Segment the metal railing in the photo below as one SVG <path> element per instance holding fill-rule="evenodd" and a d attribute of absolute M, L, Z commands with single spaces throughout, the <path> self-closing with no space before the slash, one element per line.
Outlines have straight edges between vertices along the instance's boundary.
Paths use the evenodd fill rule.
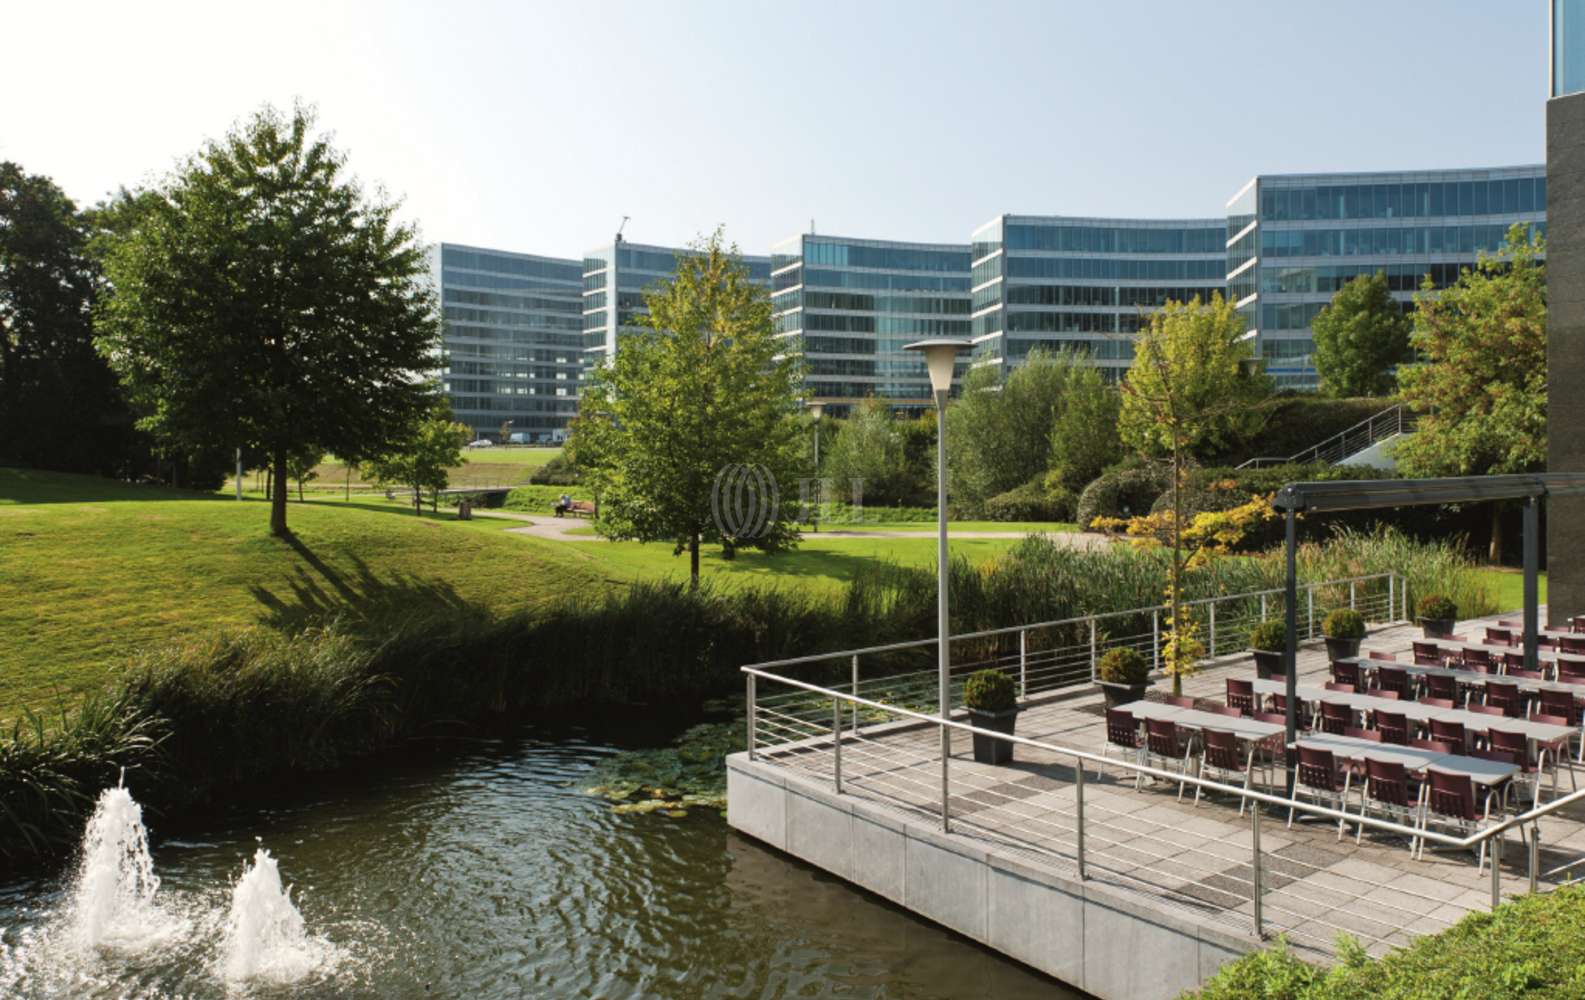
<path fill-rule="evenodd" d="M 1375 952 L 1408 942 L 1408 935 L 1442 929 L 1469 912 L 1499 905 L 1505 892 L 1527 891 L 1578 881 L 1585 857 L 1561 846 L 1543 856 L 1541 821 L 1585 801 L 1585 788 L 1461 836 L 1349 810 L 1289 797 L 1275 790 L 1287 760 L 1271 761 L 1269 792 L 1168 769 L 1145 760 L 1094 752 L 1046 739 L 1002 734 L 935 713 L 934 675 L 926 691 L 895 683 L 910 676 L 860 678 L 860 659 L 935 644 L 926 640 L 746 666 L 748 755 L 829 782 L 836 794 L 855 795 L 938 819 L 944 831 L 981 839 L 1045 865 L 1151 895 L 1264 936 L 1283 931 L 1302 946 L 1328 952 L 1337 933 L 1352 934 Z M 1428 868 L 1425 882 L 1396 877 L 1389 888 L 1369 872 L 1375 866 L 1335 869 L 1323 850 L 1295 851 L 1289 835 L 1261 838 L 1271 808 L 1325 822 L 1455 850 L 1490 851 L 1489 891 L 1481 889 L 1479 876 L 1467 887 L 1485 899 L 1448 897 L 1446 868 Z M 1245 836 L 1197 836 L 1185 829 L 1188 812 L 1151 809 L 1149 799 L 1117 792 L 1129 780 L 1138 785 L 1148 780 L 1180 785 L 1197 796 L 1224 796 L 1251 807 Z M 1024 747 L 1036 769 L 954 768 L 949 739 L 958 732 Z M 847 683 L 823 685 L 785 675 L 784 668 L 834 657 L 846 658 Z M 1516 829 L 1526 844 L 1522 878 L 1504 874 L 1504 841 Z M 1012 633 L 1019 637 L 1019 660 L 1027 659 L 1029 631 L 1074 619 L 951 637 L 953 642 Z M 1402 582 L 1388 573 L 1390 595 L 1381 608 L 1404 609 Z M 1353 592 L 1361 600 L 1360 579 L 1313 584 Z M 1107 783 L 1102 767 L 1122 775 Z"/>
<path fill-rule="evenodd" d="M 1313 446 L 1287 457 L 1273 457 L 1267 456 L 1252 458 L 1238 465 L 1239 469 L 1291 464 L 1335 464 L 1388 438 L 1413 431 L 1417 415 L 1404 404 L 1400 403 L 1371 416 L 1365 420 L 1332 436 Z"/>

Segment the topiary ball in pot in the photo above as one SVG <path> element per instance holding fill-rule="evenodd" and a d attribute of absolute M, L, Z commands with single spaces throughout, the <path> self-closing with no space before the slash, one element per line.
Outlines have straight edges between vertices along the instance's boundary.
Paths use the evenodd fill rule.
<path fill-rule="evenodd" d="M 1430 594 L 1418 601 L 1417 610 L 1424 637 L 1428 639 L 1451 637 L 1458 613 L 1456 604 L 1446 596 L 1438 594 Z"/>
<path fill-rule="evenodd" d="M 1322 627 L 1330 659 L 1335 662 L 1339 659 L 1357 656 L 1361 640 L 1366 633 L 1364 617 L 1358 612 L 1349 608 L 1338 608 L 1330 612 L 1323 620 Z"/>
<path fill-rule="evenodd" d="M 1008 674 L 996 669 L 983 669 L 972 674 L 964 681 L 963 700 L 969 714 L 970 722 L 976 729 L 985 729 L 1008 735 L 1013 734 L 1019 709 L 1016 696 L 1016 685 Z M 974 758 L 979 764 L 1003 764 L 1012 761 L 1014 743 L 975 731 L 972 735 Z"/>
<path fill-rule="evenodd" d="M 1286 626 L 1284 622 L 1273 620 L 1259 622 L 1250 631 L 1250 647 L 1253 653 L 1257 669 L 1257 676 L 1265 679 L 1281 675 L 1284 670 L 1284 653 L 1286 649 Z"/>
<path fill-rule="evenodd" d="M 1143 699 L 1149 683 L 1149 664 L 1138 650 L 1126 647 L 1110 649 L 1096 664 L 1097 678 L 1108 708 L 1113 708 Z"/>

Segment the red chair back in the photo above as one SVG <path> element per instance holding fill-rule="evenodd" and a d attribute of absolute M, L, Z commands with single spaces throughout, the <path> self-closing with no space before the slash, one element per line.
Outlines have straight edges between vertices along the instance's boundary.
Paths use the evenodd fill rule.
<path fill-rule="evenodd" d="M 1500 654 L 1500 660 L 1504 667 L 1506 672 L 1511 673 L 1516 668 L 1523 668 L 1525 664 L 1525 659 L 1523 651 L 1507 651 Z"/>
<path fill-rule="evenodd" d="M 1408 698 L 1411 684 L 1409 674 L 1401 668 L 1381 667 L 1376 672 L 1376 683 L 1378 687 L 1395 692 L 1401 697 Z"/>
<path fill-rule="evenodd" d="M 1507 682 L 1491 681 L 1486 684 L 1486 704 L 1501 709 L 1504 715 L 1517 718 L 1522 712 L 1522 702 L 1517 684 Z"/>
<path fill-rule="evenodd" d="M 1467 648 L 1462 650 L 1461 661 L 1465 669 L 1481 672 L 1489 672 L 1492 665 L 1492 659 L 1489 651 L 1482 649 L 1471 649 Z"/>
<path fill-rule="evenodd" d="M 1244 761 L 1239 753 L 1237 739 L 1232 733 L 1211 729 L 1203 730 L 1205 762 L 1221 769 L 1237 771 L 1243 769 Z"/>
<path fill-rule="evenodd" d="M 1140 746 L 1136 719 L 1130 712 L 1119 708 L 1108 708 L 1106 714 L 1108 744 L 1137 750 Z"/>
<path fill-rule="evenodd" d="M 1428 721 L 1432 740 L 1447 741 L 1457 748 L 1456 752 L 1462 753 L 1467 746 L 1467 735 L 1462 722 L 1433 718 Z"/>
<path fill-rule="evenodd" d="M 1399 692 L 1378 687 L 1372 687 L 1367 689 L 1364 693 L 1368 696 L 1388 700 L 1401 700 Z"/>
<path fill-rule="evenodd" d="M 1360 668 L 1357 663 L 1332 662 L 1331 669 L 1334 682 L 1352 685 L 1356 689 L 1363 687 Z"/>
<path fill-rule="evenodd" d="M 1168 695 L 1165 700 L 1169 704 L 1182 708 L 1192 709 L 1196 708 L 1196 699 L 1191 696 L 1182 696 Z"/>
<path fill-rule="evenodd" d="M 1545 680 L 1544 672 L 1540 670 L 1525 669 L 1521 667 L 1511 667 L 1506 670 L 1506 675 L 1516 679 L 1533 680 Z"/>
<path fill-rule="evenodd" d="M 1508 628 L 1498 628 L 1486 627 L 1484 631 L 1484 638 L 1487 645 L 1514 645 L 1514 635 Z"/>
<path fill-rule="evenodd" d="M 1346 705 L 1332 702 L 1322 701 L 1321 706 L 1322 715 L 1321 724 L 1322 731 L 1327 733 L 1341 735 L 1346 728 L 1353 725 L 1354 717 L 1353 709 Z"/>
<path fill-rule="evenodd" d="M 1413 658 L 1414 664 L 1421 665 L 1440 666 L 1444 661 L 1444 657 L 1440 648 L 1435 642 L 1427 641 L 1414 641 L 1412 645 Z"/>
<path fill-rule="evenodd" d="M 1243 717 L 1247 714 L 1236 707 L 1223 705 L 1225 706 L 1215 706 L 1213 711 L 1217 714 L 1234 717 Z"/>
<path fill-rule="evenodd" d="M 1147 720 L 1147 745 L 1150 753 L 1158 756 L 1177 757 L 1180 751 L 1176 724 L 1169 720 Z"/>
<path fill-rule="evenodd" d="M 1569 627 L 1570 631 L 1578 633 L 1585 633 L 1585 615 L 1576 615 L 1569 618 Z"/>
<path fill-rule="evenodd" d="M 1243 715 L 1251 714 L 1255 709 L 1253 685 L 1252 681 L 1229 677 L 1226 681 L 1226 704 L 1230 707 L 1238 709 Z"/>
<path fill-rule="evenodd" d="M 1340 783 L 1339 774 L 1333 754 L 1330 750 L 1310 748 L 1302 746 L 1297 747 L 1299 756 L 1297 772 L 1299 782 L 1309 788 L 1332 792 L 1336 791 Z"/>
<path fill-rule="evenodd" d="M 1324 684 L 1325 690 L 1346 693 L 1354 693 L 1356 689 L 1355 685 L 1330 681 Z"/>
<path fill-rule="evenodd" d="M 1444 709 L 1451 709 L 1455 707 L 1455 702 L 1449 698 L 1440 698 L 1432 696 L 1424 696 L 1417 700 L 1420 704 L 1432 707 Z"/>
<path fill-rule="evenodd" d="M 1397 655 L 1393 653 L 1378 651 L 1366 650 L 1361 653 L 1367 659 L 1378 661 L 1396 661 Z"/>
<path fill-rule="evenodd" d="M 1407 745 L 1410 736 L 1408 720 L 1405 714 L 1377 710 L 1374 714 L 1375 727 L 1382 735 L 1383 742 L 1399 745 Z"/>
<path fill-rule="evenodd" d="M 1546 689 L 1539 691 L 1541 711 L 1549 715 L 1562 717 L 1567 725 L 1579 725 L 1581 721 L 1581 708 L 1571 692 Z"/>
<path fill-rule="evenodd" d="M 1558 680 L 1569 683 L 1585 683 L 1585 662 L 1564 659 L 1560 657 L 1557 661 Z"/>
<path fill-rule="evenodd" d="M 1349 738 L 1365 740 L 1378 743 L 1382 742 L 1382 737 L 1380 732 L 1376 730 L 1359 728 L 1350 726 L 1345 729 L 1343 735 Z"/>
<path fill-rule="evenodd" d="M 1558 638 L 1558 645 L 1561 652 L 1574 654 L 1585 653 L 1585 636 L 1566 635 Z"/>
<path fill-rule="evenodd" d="M 1406 808 L 1417 803 L 1410 793 L 1406 770 L 1402 762 L 1391 762 L 1366 758 L 1367 792 L 1372 799 L 1382 803 Z"/>
<path fill-rule="evenodd" d="M 1414 739 L 1409 744 L 1412 748 L 1421 749 L 1444 754 L 1453 754 L 1458 752 L 1453 743 L 1447 741 L 1434 739 Z"/>
<path fill-rule="evenodd" d="M 1481 819 L 1475 808 L 1475 797 L 1472 779 L 1468 774 L 1445 772 L 1433 766 L 1427 769 L 1428 779 L 1428 805 L 1431 810 L 1443 816 L 1466 821 L 1475 821 Z"/>
<path fill-rule="evenodd" d="M 1471 702 L 1465 706 L 1465 710 L 1473 713 L 1507 717 L 1507 714 L 1503 708 L 1494 705 Z"/>
<path fill-rule="evenodd" d="M 1529 751 L 1529 740 L 1525 734 L 1505 731 L 1493 727 L 1487 732 L 1491 749 L 1512 754 L 1524 770 L 1529 771 L 1533 766 Z"/>
<path fill-rule="evenodd" d="M 1426 687 L 1428 694 L 1434 697 L 1446 699 L 1456 703 L 1458 696 L 1458 684 L 1456 678 L 1448 675 L 1426 674 L 1425 679 Z"/>

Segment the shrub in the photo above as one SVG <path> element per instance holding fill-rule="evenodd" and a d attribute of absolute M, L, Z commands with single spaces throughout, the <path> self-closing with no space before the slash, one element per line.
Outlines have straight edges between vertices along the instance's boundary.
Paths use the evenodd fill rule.
<path fill-rule="evenodd" d="M 1113 469 L 1103 474 L 1087 486 L 1080 495 L 1076 507 L 1075 518 L 1081 529 L 1087 529 L 1097 517 L 1125 517 L 1148 512 L 1153 502 L 1170 484 L 1170 473 L 1158 466 L 1148 465 Z"/>
<path fill-rule="evenodd" d="M 1365 634 L 1365 622 L 1361 613 L 1349 608 L 1337 608 L 1326 615 L 1322 624 L 1323 636 L 1335 639 L 1362 639 Z"/>
<path fill-rule="evenodd" d="M 1016 696 L 1015 683 L 1009 675 L 999 670 L 983 669 L 972 674 L 964 681 L 963 700 L 966 707 L 973 710 L 995 713 L 1009 711 L 1016 707 Z"/>
<path fill-rule="evenodd" d="M 560 486 L 535 485 L 516 487 L 509 492 L 502 503 L 502 509 L 540 514 L 552 514 L 556 503 L 562 494 L 568 494 L 575 500 L 593 500 L 593 493 L 588 488 L 577 486 Z"/>
<path fill-rule="evenodd" d="M 1456 619 L 1458 612 L 1458 607 L 1453 600 L 1441 594 L 1429 594 L 1418 602 L 1417 608 L 1418 616 L 1423 619 L 1444 620 Z"/>
<path fill-rule="evenodd" d="M 1345 430 L 1392 406 L 1396 400 L 1389 397 L 1364 397 L 1339 399 L 1306 395 L 1285 397 L 1272 411 L 1262 429 L 1241 446 L 1231 448 L 1215 458 L 1219 464 L 1235 465 L 1254 457 L 1288 458 Z"/>
<path fill-rule="evenodd" d="M 1075 499 L 1072 493 L 1058 486 L 1055 490 L 1050 490 L 1041 481 L 1036 480 L 989 498 L 984 508 L 987 519 L 995 521 L 1021 521 L 1060 522 L 1070 520 L 1074 514 Z"/>
<path fill-rule="evenodd" d="M 531 473 L 528 479 L 529 484 L 542 485 L 555 485 L 562 486 L 578 484 L 581 480 L 581 472 L 563 455 L 557 455 Z"/>
<path fill-rule="evenodd" d="M 1131 647 L 1117 647 L 1106 652 L 1099 660 L 1097 666 L 1097 673 L 1100 679 L 1108 683 L 1133 686 L 1147 683 L 1149 678 L 1149 667 L 1143 655 Z"/>
<path fill-rule="evenodd" d="M 1286 626 L 1284 622 L 1267 620 L 1259 623 L 1252 628 L 1250 634 L 1250 649 L 1267 652 L 1283 652 L 1286 647 Z"/>

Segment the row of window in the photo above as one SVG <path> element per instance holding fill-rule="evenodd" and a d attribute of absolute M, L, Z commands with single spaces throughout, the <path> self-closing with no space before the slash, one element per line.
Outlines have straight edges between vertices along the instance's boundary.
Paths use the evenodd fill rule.
<path fill-rule="evenodd" d="M 575 290 L 575 286 L 537 278 L 473 272 L 450 269 L 442 269 L 442 286 L 447 287 L 463 286 L 481 288 L 547 292 L 557 294 Z"/>
<path fill-rule="evenodd" d="M 1474 226 L 1421 226 L 1354 229 L 1276 230 L 1262 228 L 1262 255 L 1268 257 L 1304 256 L 1308 257 L 1453 253 L 1472 255 L 1479 252 L 1495 252 L 1503 246 L 1508 226 L 1500 224 Z M 1531 223 L 1530 232 L 1544 231 L 1544 223 Z"/>
<path fill-rule="evenodd" d="M 583 269 L 580 264 L 573 262 L 535 260 L 498 254 L 486 253 L 443 246 L 441 252 L 442 268 L 452 267 L 526 277 L 539 277 L 575 283 L 582 277 Z"/>
<path fill-rule="evenodd" d="M 1469 265 L 1461 262 L 1428 264 L 1346 265 L 1329 265 L 1306 267 L 1261 267 L 1260 291 L 1270 293 L 1335 293 L 1349 281 L 1359 276 L 1384 272 L 1390 290 L 1400 292 L 1418 291 L 1428 275 L 1436 288 L 1449 287 Z"/>
<path fill-rule="evenodd" d="M 1546 202 L 1546 177 L 1536 176 L 1504 179 L 1408 183 L 1387 183 L 1319 186 L 1296 188 L 1263 186 L 1260 197 L 1262 218 L 1269 220 L 1425 218 L 1462 215 L 1469 216 L 1545 212 Z"/>
<path fill-rule="evenodd" d="M 970 264 L 969 250 L 933 250 L 893 247 L 881 247 L 806 239 L 804 245 L 804 263 L 809 266 L 851 267 L 890 270 L 937 272 L 968 272 Z"/>
<path fill-rule="evenodd" d="M 1129 361 L 1133 358 L 1134 344 L 1131 338 L 1048 338 L 1030 339 L 1009 337 L 1005 344 L 1005 356 L 1012 360 L 1021 360 L 1037 349 L 1047 353 L 1058 352 L 1068 352 L 1085 355 L 1096 361 Z"/>
<path fill-rule="evenodd" d="M 1122 259 L 1114 258 L 1033 258 L 1012 256 L 1006 262 L 1008 278 L 1106 280 L 1141 280 L 1162 282 L 1213 281 L 1219 284 L 1224 281 L 1226 272 L 1225 259 L 1203 260 Z"/>
<path fill-rule="evenodd" d="M 809 309 L 836 309 L 856 311 L 958 315 L 969 315 L 970 303 L 968 297 L 898 296 L 814 290 L 805 290 L 802 304 Z"/>
<path fill-rule="evenodd" d="M 773 293 L 796 286 L 803 282 L 802 267 L 788 270 L 772 275 L 772 289 Z"/>
<path fill-rule="evenodd" d="M 448 385 L 447 390 L 454 414 L 461 416 L 470 413 L 488 412 L 498 414 L 501 419 L 511 418 L 518 429 L 524 425 L 515 415 L 520 414 L 526 417 L 546 413 L 570 416 L 576 414 L 577 400 L 566 390 L 558 390 L 558 396 L 515 396 L 505 397 L 489 395 L 454 394 Z M 552 423 L 547 426 L 560 427 L 563 423 Z"/>
<path fill-rule="evenodd" d="M 850 288 L 896 291 L 949 292 L 969 292 L 969 277 L 954 275 L 893 274 L 870 272 L 839 271 L 818 268 L 805 268 L 805 287 Z"/>
<path fill-rule="evenodd" d="M 557 369 L 548 367 L 532 368 L 513 364 L 508 361 L 491 361 L 461 360 L 454 356 L 447 359 L 447 373 L 454 375 L 473 375 L 512 378 L 531 378 L 554 379 L 558 377 Z M 523 352 L 529 356 L 511 360 L 522 362 L 538 363 L 542 365 L 553 364 L 577 368 L 582 366 L 581 354 L 554 354 L 549 351 Z"/>
<path fill-rule="evenodd" d="M 999 256 L 988 260 L 984 260 L 974 266 L 971 273 L 971 287 L 978 287 L 1003 275 L 1003 257 Z"/>
<path fill-rule="evenodd" d="M 1004 236 L 1007 251 L 1033 250 L 1084 253 L 1159 254 L 1222 253 L 1226 240 L 1221 221 L 1214 224 L 1189 227 L 1141 228 L 1081 225 L 1016 223 L 1008 226 Z"/>
<path fill-rule="evenodd" d="M 999 237 L 995 240 L 987 239 L 977 241 L 971 244 L 970 260 L 977 261 L 1001 249 L 1003 245 Z"/>
<path fill-rule="evenodd" d="M 836 380 L 828 381 L 823 379 L 814 386 L 820 396 L 862 399 L 872 395 L 883 398 L 924 400 L 931 397 L 931 389 L 928 381 L 883 380 L 872 382 L 851 382 Z"/>
<path fill-rule="evenodd" d="M 528 311 L 540 311 L 564 313 L 581 311 L 580 297 L 569 290 L 565 296 L 556 297 L 512 295 L 453 288 L 448 287 L 443 290 L 442 302 Z"/>
<path fill-rule="evenodd" d="M 1264 359 L 1271 360 L 1306 358 L 1314 353 L 1313 342 L 1310 338 L 1282 339 L 1269 339 L 1262 337 L 1261 342 L 1261 352 Z"/>
<path fill-rule="evenodd" d="M 476 340 L 485 340 L 534 345 L 541 347 L 582 347 L 581 333 L 532 332 L 505 328 L 448 323 L 445 334 L 445 341 L 449 350 L 455 341 Z"/>
<path fill-rule="evenodd" d="M 1082 285 L 1034 285 L 1012 284 L 1005 287 L 1005 301 L 1009 305 L 1080 306 L 1113 306 L 1127 308 L 1158 308 L 1170 301 L 1187 302 L 1197 298 L 1205 302 L 1216 289 L 1190 286 L 1104 286 Z"/>
<path fill-rule="evenodd" d="M 449 305 L 443 307 L 443 319 L 453 321 L 509 327 L 551 330 L 582 330 L 582 315 L 560 315 L 530 314 L 480 309 L 470 307 Z"/>
<path fill-rule="evenodd" d="M 946 320 L 883 316 L 812 313 L 804 312 L 803 317 L 803 329 L 811 331 L 838 332 L 951 337 L 968 336 L 970 325 L 967 320 Z"/>

